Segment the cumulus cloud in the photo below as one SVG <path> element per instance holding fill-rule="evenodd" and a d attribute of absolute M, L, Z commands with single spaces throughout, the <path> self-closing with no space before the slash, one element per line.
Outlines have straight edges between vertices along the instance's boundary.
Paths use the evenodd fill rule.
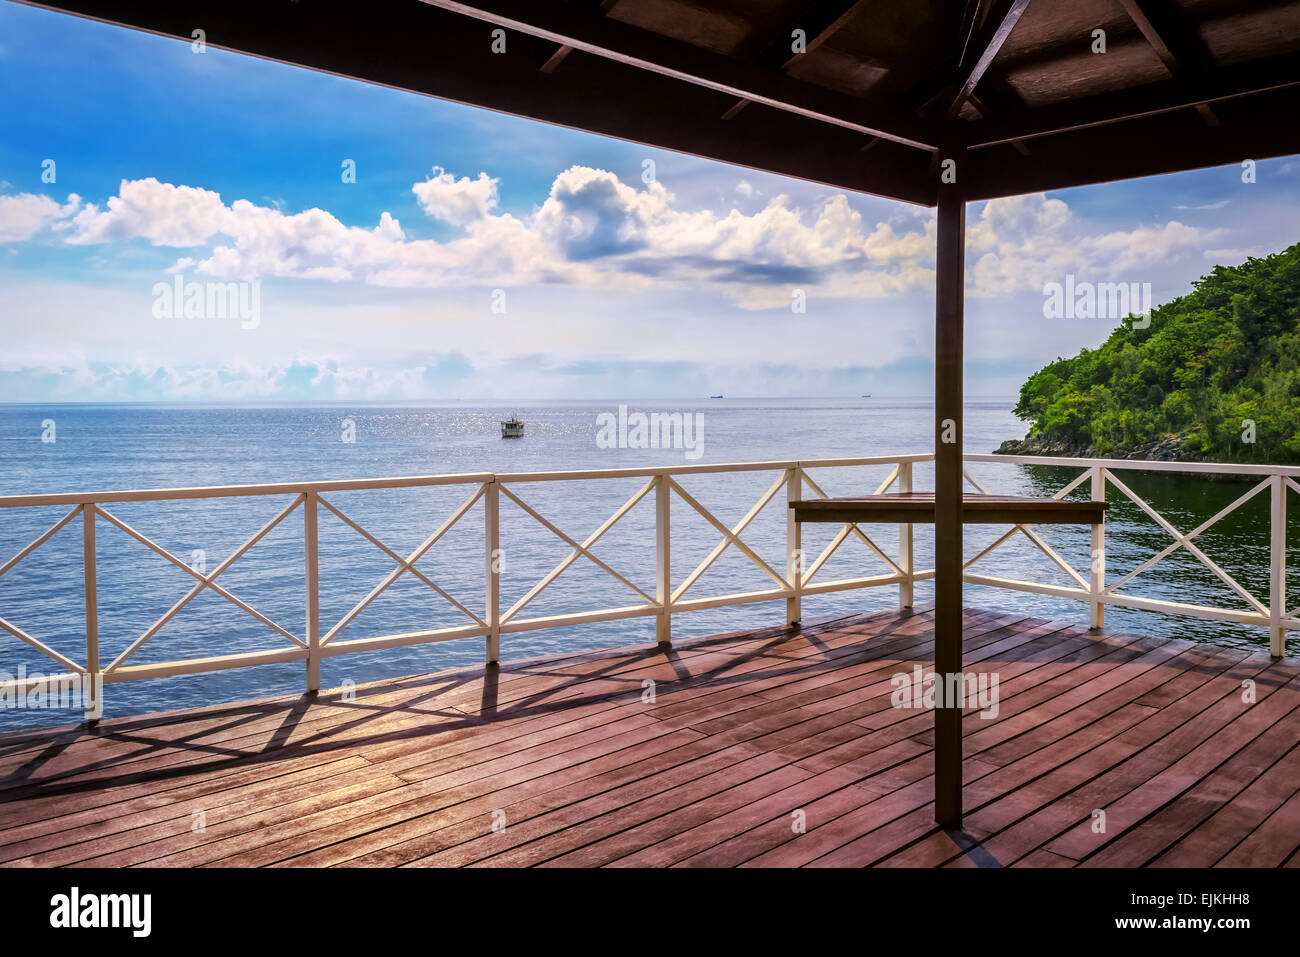
<path fill-rule="evenodd" d="M 1045 282 L 1061 281 L 1067 273 L 1092 281 L 1145 279 L 1133 272 L 1149 269 L 1174 256 L 1198 249 L 1222 235 L 1223 229 L 1191 227 L 1178 221 L 1098 234 L 1088 232 L 1085 225 L 1076 221 L 1065 202 L 1036 193 L 989 201 L 968 231 L 967 286 L 973 295 L 990 296 L 1040 289 Z"/>
<path fill-rule="evenodd" d="M 424 211 L 432 217 L 460 227 L 487 216 L 498 204 L 498 180 L 487 176 L 486 172 L 480 172 L 477 179 L 463 177 L 458 180 L 440 167 L 434 167 L 432 176 L 424 182 L 413 185 L 412 190 Z"/>
<path fill-rule="evenodd" d="M 57 224 L 75 211 L 81 203 L 75 194 L 69 196 L 67 205 L 61 205 L 47 196 L 27 193 L 22 193 L 11 196 L 0 196 L 0 242 L 20 242 L 29 240 L 47 228 Z"/>
<path fill-rule="evenodd" d="M 449 240 L 413 239 L 387 210 L 372 229 L 346 225 L 324 209 L 312 208 L 295 214 L 240 198 L 227 205 L 217 192 L 148 178 L 124 182 L 102 209 L 71 196 L 65 207 L 44 196 L 0 197 L 0 238 L 26 239 L 48 226 L 63 230 L 67 243 L 83 245 L 143 239 L 156 246 L 195 250 L 172 267 L 226 279 L 284 277 L 405 287 L 554 283 L 625 290 L 665 284 L 710 284 L 746 309 L 786 306 L 796 285 L 811 297 L 879 297 L 932 289 L 935 241 L 933 213 L 903 232 L 887 222 L 868 224 L 843 193 L 830 194 L 806 209 L 793 204 L 788 194 L 774 196 L 753 213 L 684 208 L 659 181 L 633 188 L 607 170 L 574 165 L 556 176 L 545 199 L 526 216 L 499 212 L 498 180 L 485 174 L 458 177 L 438 167 L 411 190 L 425 214 L 460 231 Z M 989 201 L 968 228 L 967 285 L 974 295 L 998 295 L 1037 289 L 1068 272 L 1109 278 L 1203 246 L 1223 231 L 1170 222 L 1097 235 L 1075 219 L 1065 201 L 1035 194 Z"/>
<path fill-rule="evenodd" d="M 158 246 L 183 247 L 200 245 L 219 233 L 230 232 L 231 212 L 223 203 L 219 194 L 206 189 L 162 183 L 154 177 L 139 180 L 121 182 L 118 195 L 110 198 L 102 211 L 94 204 L 88 205 L 73 218 L 74 233 L 66 241 L 75 244 L 93 244 L 119 240 L 143 238 Z"/>

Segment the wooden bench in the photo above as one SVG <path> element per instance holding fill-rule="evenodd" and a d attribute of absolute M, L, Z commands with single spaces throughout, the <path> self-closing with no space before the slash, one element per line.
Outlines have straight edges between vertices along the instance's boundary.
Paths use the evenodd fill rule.
<path fill-rule="evenodd" d="M 790 503 L 796 522 L 933 524 L 934 520 L 934 492 L 904 492 L 852 497 L 794 501 Z M 974 493 L 963 495 L 962 524 L 1070 524 L 1101 525 L 1104 521 L 1107 503 L 1099 501 L 1076 501 Z"/>

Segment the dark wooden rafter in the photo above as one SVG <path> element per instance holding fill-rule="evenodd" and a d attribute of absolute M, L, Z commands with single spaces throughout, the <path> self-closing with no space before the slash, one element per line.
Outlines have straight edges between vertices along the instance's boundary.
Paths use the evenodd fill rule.
<path fill-rule="evenodd" d="M 1282 89 L 1275 92 L 1224 102 L 1220 111 L 1232 136 L 1213 135 L 1198 119 L 1184 112 L 1172 112 L 1127 123 L 1109 125 L 1103 130 L 1084 129 L 1035 140 L 1033 162 L 988 149 L 969 150 L 966 164 L 969 199 L 981 199 L 1072 187 L 1082 179 L 1099 182 L 1165 173 L 1176 163 L 1180 169 L 1195 169 L 1300 153 L 1300 125 L 1278 119 L 1300 114 L 1300 90 Z M 1204 138 L 1193 153 L 1187 150 L 1186 144 L 1194 133 Z"/>
<path fill-rule="evenodd" d="M 815 0 L 798 18 L 770 40 L 754 59 L 755 65 L 767 69 L 783 71 L 800 56 L 815 51 L 867 4 L 868 0 Z M 730 120 L 752 101 L 741 98 L 722 115 L 724 120 Z M 795 30 L 803 30 L 805 34 L 805 47 L 801 53 L 794 53 L 791 47 Z"/>
<path fill-rule="evenodd" d="M 949 119 L 955 118 L 972 95 L 1031 0 L 997 0 L 966 47 L 961 76 L 946 110 Z"/>
<path fill-rule="evenodd" d="M 932 203 L 933 185 L 925 174 L 927 154 L 893 144 L 888 163 L 863 165 L 853 153 L 862 136 L 850 129 L 784 111 L 740 136 L 717 120 L 714 95 L 684 96 L 692 87 L 683 80 L 657 73 L 638 73 L 636 83 L 607 89 L 610 76 L 624 69 L 594 56 L 540 78 L 537 67 L 549 54 L 547 42 L 511 33 L 507 55 L 492 54 L 488 28 L 480 20 L 457 16 L 424 3 L 378 4 L 363 17 L 343 4 L 310 4 L 271 0 L 254 17 L 224 0 L 190 0 L 183 6 L 164 0 L 60 0 L 56 2 L 24 3 L 140 29 L 190 44 L 192 30 L 202 24 L 208 46 L 293 65 L 637 143 L 923 205 Z M 439 37 L 439 54 L 431 58 L 428 45 L 429 36 Z M 662 114 L 665 103 L 674 105 L 671 118 Z"/>
<path fill-rule="evenodd" d="M 1017 116 L 993 117 L 972 124 L 966 140 L 971 148 L 987 147 L 1020 139 L 1048 137 L 1093 127 L 1110 125 L 1257 95 L 1300 87 L 1300 53 L 1292 53 L 1221 68 L 1210 73 L 1182 74 L 1160 83 L 1108 93 L 1029 111 Z"/>
<path fill-rule="evenodd" d="M 948 120 L 954 119 L 964 103 L 968 103 L 984 118 L 993 117 L 994 111 L 981 96 L 976 96 L 975 89 L 982 81 L 989 88 L 988 68 L 1022 13 L 1027 0 L 1016 12 L 1008 2 L 1000 2 L 996 10 L 990 6 L 993 0 L 968 0 L 963 16 L 960 32 L 954 36 L 953 75 L 947 78 L 926 98 L 916 112 L 920 115 L 931 115 L 939 108 L 947 109 Z M 1010 140 L 1010 144 L 1023 156 L 1028 156 L 1030 151 L 1021 140 Z M 993 43 L 997 49 L 989 49 Z"/>
<path fill-rule="evenodd" d="M 856 49 L 858 33 L 839 26 L 862 11 L 852 0 L 806 0 L 802 20 L 813 50 L 837 32 L 835 56 L 824 58 L 825 80 L 782 72 L 790 36 L 752 30 L 732 56 L 658 30 L 650 6 L 634 25 L 616 18 L 618 0 L 444 0 L 375 2 L 361 15 L 340 3 L 267 0 L 255 12 L 217 0 L 193 0 L 182 7 L 167 0 L 16 0 L 184 39 L 201 23 L 209 45 L 641 143 L 931 206 L 937 199 L 932 167 L 936 144 L 953 136 L 980 158 L 967 198 L 1101 182 L 1220 163 L 1230 145 L 1196 122 L 1203 135 L 1194 138 L 1163 114 L 1207 110 L 1233 128 L 1238 155 L 1259 159 L 1294 152 L 1289 117 L 1299 107 L 1300 0 L 1256 0 L 1196 6 L 1195 30 L 1184 12 L 1191 0 L 1130 0 L 1140 28 L 1170 76 L 1152 82 L 1150 67 L 1122 66 L 1118 72 L 1080 77 L 1070 66 L 1079 51 L 1078 27 L 1062 8 L 1043 0 L 1031 10 L 1033 40 L 996 52 L 1026 0 L 949 0 L 916 10 L 927 26 L 908 34 L 906 6 L 890 9 L 900 37 L 889 51 Z M 859 63 L 903 72 L 922 94 L 910 105 L 896 92 L 888 102 L 842 93 L 834 73 Z M 511 36 L 508 56 L 488 56 L 482 23 L 505 27 Z M 743 100 L 771 106 L 761 117 L 721 123 L 720 115 Z M 1252 100 L 1267 101 L 1277 113 L 1272 124 L 1258 122 Z M 440 38 L 437 58 L 417 50 L 431 35 Z M 1158 141 L 1172 130 L 1181 140 L 1177 146 Z M 689 0 L 707 14 L 715 0 Z M 1016 77 L 1033 76 L 1032 97 Z M 1233 36 L 1229 49 L 1211 38 Z"/>
<path fill-rule="evenodd" d="M 1165 0 L 1117 0 L 1150 45 L 1171 77 L 1176 77 L 1185 69 L 1200 72 L 1212 66 L 1210 55 L 1193 30 L 1186 23 L 1178 10 Z M 1219 126 L 1219 120 L 1208 103 L 1198 103 L 1193 106 L 1208 125 Z"/>
<path fill-rule="evenodd" d="M 748 100 L 786 112 L 869 135 L 877 136 L 920 150 L 933 151 L 937 139 L 927 125 L 888 106 L 869 104 L 858 98 L 745 63 L 660 34 L 566 6 L 545 6 L 520 0 L 420 0 L 424 4 L 592 54 L 614 62 Z"/>
<path fill-rule="evenodd" d="M 561 43 L 551 56 L 539 68 L 542 73 L 553 73 L 573 51 L 573 47 Z M 592 11 L 602 14 L 606 13 L 620 1 L 618 0 L 573 0 Z"/>

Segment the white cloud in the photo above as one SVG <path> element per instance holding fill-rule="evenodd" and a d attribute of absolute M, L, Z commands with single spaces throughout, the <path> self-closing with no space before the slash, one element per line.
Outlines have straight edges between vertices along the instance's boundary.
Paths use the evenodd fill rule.
<path fill-rule="evenodd" d="M 1223 229 L 1192 227 L 1176 221 L 1101 234 L 1089 234 L 1073 216 L 1064 202 L 1037 194 L 988 201 L 980 217 L 968 231 L 967 284 L 973 295 L 989 296 L 1041 289 L 1044 282 L 1061 281 L 1066 274 L 1097 280 L 1142 280 L 1143 275 L 1131 275 L 1134 270 L 1150 271 L 1170 258 L 1198 249 L 1223 234 Z"/>
<path fill-rule="evenodd" d="M 440 167 L 433 167 L 433 174 L 430 179 L 412 186 L 412 191 L 416 196 L 423 210 L 432 217 L 460 227 L 487 216 L 498 204 L 498 180 L 481 171 L 474 181 L 465 176 L 458 180 Z"/>
<path fill-rule="evenodd" d="M 184 247 L 201 245 L 217 234 L 230 232 L 231 212 L 223 203 L 218 193 L 200 188 L 161 183 L 154 177 L 139 180 L 121 182 L 118 195 L 109 199 L 104 211 L 91 203 L 72 219 L 76 232 L 66 240 L 74 244 L 91 244 L 142 237 L 159 246 Z"/>
<path fill-rule="evenodd" d="M 70 196 L 66 205 L 61 205 L 47 196 L 27 193 L 23 193 L 12 196 L 0 196 L 0 242 L 16 242 L 27 241 L 48 227 L 53 226 L 68 216 L 79 206 L 80 200 L 75 194 Z"/>
<path fill-rule="evenodd" d="M 227 206 L 215 191 L 145 179 L 124 182 L 102 210 L 71 197 L 68 207 L 42 196 L 0 197 L 0 237 L 27 238 L 46 226 L 67 229 L 69 244 L 95 244 L 144 238 L 154 245 L 207 250 L 181 258 L 174 267 L 223 278 L 289 277 L 401 287 L 454 287 L 548 283 L 625 290 L 706 284 L 747 309 L 787 307 L 794 287 L 813 297 L 882 297 L 933 288 L 935 217 L 928 212 L 919 227 L 902 232 L 884 221 L 869 227 L 844 193 L 830 194 L 807 209 L 793 205 L 788 194 L 775 195 L 753 214 L 682 208 L 673 193 L 657 181 L 636 189 L 606 170 L 573 165 L 556 176 L 544 201 L 525 217 L 498 211 L 498 181 L 484 174 L 458 178 L 438 167 L 412 190 L 425 214 L 461 230 L 448 240 L 411 239 L 387 210 L 373 229 L 347 225 L 317 207 L 292 214 L 240 198 Z M 1219 236 L 1223 230 L 1194 227 L 1176 221 L 1101 234 L 1089 233 L 1062 200 L 1034 194 L 988 201 L 968 228 L 967 283 L 973 295 L 988 296 L 1035 290 L 1069 272 L 1106 278 L 1176 257 Z"/>

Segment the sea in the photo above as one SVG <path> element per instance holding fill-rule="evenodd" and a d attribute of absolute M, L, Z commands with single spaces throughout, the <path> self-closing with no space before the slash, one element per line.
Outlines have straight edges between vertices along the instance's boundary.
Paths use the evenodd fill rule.
<path fill-rule="evenodd" d="M 927 398 L 751 399 L 726 397 L 693 400 L 321 405 L 0 404 L 0 495 L 294 482 L 459 473 L 513 473 L 858 457 L 927 452 L 933 437 L 933 405 Z M 468 484 L 328 493 L 323 498 L 385 546 L 386 552 L 324 506 L 319 515 L 320 622 L 327 633 L 448 518 L 475 490 Z M 645 478 L 512 483 L 501 501 L 501 609 L 510 610 L 572 550 L 570 540 L 582 542 L 643 487 Z M 75 661 L 86 659 L 81 524 L 77 518 L 0 576 L 0 618 Z M 193 576 L 101 518 L 96 546 L 100 661 L 113 662 L 196 584 Z M 516 613 L 518 619 L 640 604 L 655 591 L 654 495 L 648 495 L 602 536 L 590 552 L 621 578 L 582 555 Z M 106 510 L 195 570 L 207 574 L 292 501 L 291 495 L 108 504 Z M 116 717 L 302 692 L 306 666 L 293 662 L 106 685 L 103 714 Z M 205 589 L 127 658 L 130 665 L 293 647 L 281 634 L 211 589 Z M 287 517 L 216 580 L 223 588 L 289 632 L 303 638 L 306 611 L 302 512 Z M 323 689 L 483 663 L 482 637 L 333 656 L 321 662 Z M 408 571 L 336 634 L 344 640 L 471 624 L 462 610 Z M 414 566 L 460 605 L 483 615 L 485 564 L 482 502 L 477 502 Z M 1268 602 L 1268 497 L 1265 492 L 1199 536 L 1195 542 L 1251 593 Z M 1123 480 L 1178 530 L 1190 531 L 1249 489 L 1244 483 L 1134 470 Z M 503 661 L 655 642 L 652 617 L 503 634 Z M 1246 603 L 1181 547 L 1127 584 L 1126 594 L 1241 609 Z M 1256 649 L 1268 647 L 1265 628 L 1111 607 L 1106 622 L 1115 629 Z M 1173 542 L 1169 533 L 1112 487 L 1107 537 L 1107 580 L 1124 575 Z M 729 528 L 740 522 L 780 475 L 775 471 L 687 474 L 678 481 L 694 500 Z M 786 603 L 780 600 L 684 613 L 674 617 L 673 637 L 686 638 L 784 624 Z M 672 503 L 672 582 L 679 585 L 723 538 L 686 500 L 675 496 Z M 969 471 L 992 492 L 1049 496 L 1080 472 L 1076 468 L 977 463 Z M 731 545 L 682 597 L 704 598 L 773 588 L 768 572 Z M 965 451 L 988 452 L 1025 432 L 1009 398 L 970 400 L 965 411 Z M 965 604 L 1087 624 L 1086 604 L 1050 596 L 967 585 Z M 1070 585 L 1070 577 L 1019 534 L 972 567 L 991 575 Z M 610 438 L 622 405 L 624 416 L 679 413 L 697 427 L 687 448 L 644 448 Z M 67 513 L 68 506 L 0 508 L 0 567 Z M 897 607 L 896 585 L 805 597 L 804 622 Z M 782 489 L 739 536 L 774 571 L 785 567 L 785 495 Z M 871 493 L 890 471 L 883 466 L 813 469 L 808 474 L 828 496 Z M 864 543 L 849 537 L 813 581 L 883 574 L 890 570 Z M 0 630 L 0 676 L 64 670 L 8 632 Z M 1087 527 L 1048 527 L 1042 537 L 1086 579 L 1090 547 Z M 76 723 L 65 709 L 0 709 L 0 730 Z M 803 548 L 810 564 L 836 529 L 805 525 Z M 965 557 L 977 555 L 1006 529 L 969 527 Z M 864 530 L 886 554 L 897 557 L 897 526 L 870 526 Z M 915 567 L 932 567 L 931 530 L 916 528 Z M 498 422 L 515 415 L 526 421 L 525 437 L 503 441 Z M 933 488 L 931 465 L 916 466 L 915 488 Z M 917 604 L 930 600 L 930 584 L 916 585 Z"/>

